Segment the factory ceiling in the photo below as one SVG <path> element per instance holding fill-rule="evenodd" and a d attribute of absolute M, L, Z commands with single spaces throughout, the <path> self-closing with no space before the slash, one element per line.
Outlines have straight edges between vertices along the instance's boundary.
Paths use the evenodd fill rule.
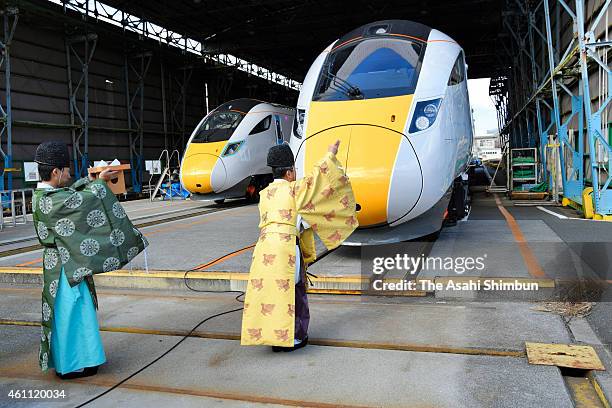
<path fill-rule="evenodd" d="M 470 78 L 494 76 L 500 65 L 499 50 L 496 46 L 497 36 L 500 31 L 503 1 L 497 0 L 454 0 L 450 1 L 376 0 L 333 1 L 311 0 L 301 1 L 284 0 L 106 0 L 105 3 L 202 42 L 210 53 L 229 53 L 263 66 L 301 82 L 314 58 L 334 40 L 355 28 L 367 23 L 379 20 L 400 19 L 417 21 L 444 32 L 456 40 L 465 49 Z"/>

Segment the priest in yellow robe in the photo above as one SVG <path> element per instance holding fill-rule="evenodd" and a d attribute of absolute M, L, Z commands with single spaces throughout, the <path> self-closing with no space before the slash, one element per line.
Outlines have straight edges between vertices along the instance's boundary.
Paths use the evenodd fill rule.
<path fill-rule="evenodd" d="M 327 153 L 303 179 L 296 180 L 293 152 L 287 144 L 273 146 L 268 153 L 267 164 L 273 169 L 274 181 L 260 193 L 260 235 L 253 254 L 244 305 L 241 335 L 241 345 L 271 345 L 274 351 L 292 351 L 305 346 L 308 341 L 309 310 L 306 294 L 306 267 L 316 259 L 314 233 L 318 236 L 326 247 L 331 250 L 340 245 L 358 226 L 355 201 L 350 182 L 336 156 L 340 141 L 330 146 Z"/>

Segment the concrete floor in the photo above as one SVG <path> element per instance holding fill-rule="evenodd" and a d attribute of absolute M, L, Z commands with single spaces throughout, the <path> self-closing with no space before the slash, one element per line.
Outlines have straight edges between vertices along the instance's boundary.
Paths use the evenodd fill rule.
<path fill-rule="evenodd" d="M 151 398 L 149 390 L 159 394 L 172 405 L 236 406 L 253 402 L 306 406 L 374 406 L 397 407 L 415 406 L 458 407 L 571 407 L 572 403 L 557 367 L 529 365 L 522 354 L 525 341 L 568 343 L 571 335 L 558 315 L 534 311 L 528 303 L 438 303 L 433 299 L 413 299 L 408 303 L 368 303 L 357 297 L 311 296 L 311 340 L 315 344 L 292 354 L 275 354 L 266 347 L 241 347 L 235 339 L 240 327 L 240 312 L 210 321 L 197 331 L 203 338 L 190 338 L 170 354 L 129 382 L 127 387 L 111 393 L 92 406 L 123 406 L 128 403 L 144 407 Z M 237 304 L 230 294 L 191 294 L 100 290 L 100 321 L 108 361 L 97 376 L 88 380 L 61 382 L 51 374 L 42 374 L 37 367 L 38 327 L 0 325 L 0 406 L 13 406 L 4 396 L 14 387 L 66 389 L 67 400 L 43 406 L 74 406 L 140 368 L 176 343 L 181 337 L 170 335 L 157 335 L 154 331 L 187 331 L 205 316 L 234 308 Z M 0 288 L 0 318 L 36 322 L 38 295 L 36 288 L 5 288 Z M 150 334 L 134 334 L 139 329 L 151 330 Z M 495 355 L 501 352 L 516 352 L 509 356 Z"/>
<path fill-rule="evenodd" d="M 133 218 L 149 221 L 154 213 L 161 218 L 202 209 L 221 210 L 217 212 L 141 228 L 150 243 L 146 257 L 142 254 L 135 258 L 129 268 L 159 270 L 188 270 L 254 243 L 258 235 L 258 212 L 256 206 L 237 201 L 219 208 L 213 204 L 181 201 L 172 203 L 164 202 L 150 203 L 146 202 L 128 203 Z M 503 201 L 504 206 L 514 218 L 547 278 L 570 278 L 579 275 L 596 276 L 603 280 L 612 280 L 612 265 L 610 258 L 612 251 L 612 227 L 610 223 L 573 219 L 559 219 L 535 207 L 514 207 L 510 201 Z M 469 218 L 457 226 L 443 229 L 438 240 L 430 246 L 429 257 L 485 256 L 485 268 L 481 271 L 472 271 L 471 276 L 532 278 L 508 223 L 497 208 L 494 197 L 478 194 Z M 312 267 L 311 273 L 332 276 L 360 275 L 363 258 L 362 248 L 342 247 Z M 246 251 L 214 265 L 213 271 L 248 272 L 252 251 Z M 41 250 L 0 258 L 0 266 L 41 266 Z M 419 272 L 421 277 L 449 276 L 455 273 L 435 268 Z M 569 214 L 568 209 L 552 208 L 554 212 Z M 323 246 L 318 242 L 318 253 L 324 252 Z"/>
<path fill-rule="evenodd" d="M 146 199 L 141 200 L 127 201 L 121 203 L 130 219 L 135 220 L 146 218 L 151 218 L 162 215 L 166 215 L 199 208 L 209 207 L 214 204 L 208 201 L 176 200 L 158 200 L 150 201 Z M 26 214 L 27 223 L 23 224 L 11 225 L 12 219 L 5 217 L 5 226 L 0 232 L 0 244 L 4 244 L 13 240 L 27 238 L 36 238 L 32 224 L 32 214 Z"/>
<path fill-rule="evenodd" d="M 608 370 L 612 369 L 610 353 L 612 338 L 612 301 L 597 302 L 588 318 L 564 319 L 556 314 L 534 311 L 535 303 L 519 297 L 494 296 L 485 299 L 472 294 L 453 296 L 437 292 L 423 298 L 381 298 L 311 295 L 311 345 L 295 353 L 278 355 L 263 347 L 240 347 L 237 339 L 242 315 L 238 312 L 209 321 L 167 357 L 91 406 L 301 406 L 324 407 L 346 406 L 509 407 L 569 407 L 573 405 L 558 367 L 529 365 L 524 356 L 524 341 L 592 344 Z M 100 287 L 100 320 L 108 361 L 98 376 L 83 382 L 60 382 L 52 374 L 42 375 L 36 365 L 38 327 L 16 326 L 16 322 L 37 323 L 40 319 L 38 286 L 0 284 L 0 319 L 9 324 L 0 324 L 0 407 L 15 405 L 5 397 L 10 388 L 65 388 L 69 397 L 63 401 L 28 401 L 27 406 L 73 406 L 102 391 L 163 353 L 205 316 L 239 307 L 232 294 L 204 294 L 183 290 L 113 289 Z M 516 207 L 509 201 L 477 193 L 469 219 L 443 230 L 436 242 L 412 242 L 399 245 L 396 250 L 433 257 L 486 256 L 485 268 L 462 276 L 533 278 L 535 264 L 547 279 L 587 277 L 603 282 L 611 281 L 612 223 L 579 220 L 571 208 L 546 207 L 569 218 L 564 220 L 534 207 Z M 253 243 L 257 240 L 258 208 L 238 201 L 218 207 L 207 203 L 180 202 L 151 205 L 145 202 L 125 203 L 130 216 L 145 222 L 207 209 L 219 211 L 141 228 L 151 243 L 146 258 L 150 270 L 188 270 Z M 360 276 L 370 249 L 342 247 L 313 266 L 310 271 L 320 276 Z M 213 266 L 210 271 L 248 272 L 252 252 L 246 251 Z M 40 250 L 0 258 L 0 266 L 40 266 Z M 612 376 L 605 372 L 595 374 L 609 400 L 612 395 Z M 419 270 L 418 278 L 453 277 L 452 270 Z M 129 267 L 143 269 L 145 261 L 141 253 Z M 27 235 L 11 234 L 7 228 L 1 237 L 12 239 Z M 502 205 L 511 217 L 504 217 L 497 204 Z"/>
<path fill-rule="evenodd" d="M 376 406 L 397 407 L 420 406 L 447 407 L 572 407 L 557 367 L 531 366 L 523 359 L 514 358 L 382 350 L 312 346 L 291 355 L 273 353 L 267 348 L 241 348 L 238 342 L 212 339 L 187 339 L 178 349 L 130 381 L 132 389 L 143 391 L 151 390 L 163 392 L 167 395 L 190 394 L 220 397 L 223 401 L 217 405 L 225 405 L 225 400 L 260 401 L 281 405 L 314 406 Z M 93 387 L 97 385 L 107 386 L 123 378 L 166 350 L 176 339 L 160 336 L 117 333 L 104 333 L 103 338 L 109 359 L 96 378 L 85 381 L 60 405 L 73 406 L 94 395 Z M 31 364 L 8 361 L 8 369 L 0 369 L 1 391 L 15 386 L 15 378 L 25 378 L 29 388 L 33 385 L 28 381 L 45 379 L 45 388 L 63 389 L 64 385 L 53 377 L 33 374 Z M 125 406 L 126 393 L 111 393 L 92 406 Z M 21 330 L 13 335 L 22 343 L 26 336 L 37 338 L 38 329 Z M 132 395 L 140 407 L 143 401 Z M 25 367 L 20 374 L 17 367 Z M 21 379 L 17 385 L 24 387 Z M 7 374 L 14 379 L 6 379 Z"/>
<path fill-rule="evenodd" d="M 227 229 L 228 222 L 233 222 L 232 232 L 236 233 L 236 250 L 257 240 L 257 209 L 255 205 L 244 206 L 243 200 L 234 200 L 220 206 L 210 202 L 190 201 L 157 201 L 139 200 L 122 204 L 126 208 L 126 212 L 135 225 L 145 222 L 149 223 L 172 217 L 191 214 L 208 210 L 216 212 L 173 221 L 155 224 L 140 228 L 151 244 L 147 250 L 147 262 L 150 269 L 165 270 L 180 270 L 189 269 L 206 261 L 221 256 L 229 251 L 226 235 L 210 233 L 214 231 L 222 231 Z M 12 255 L 0 258 L 0 266 L 19 266 L 42 267 L 42 250 Z M 3 236 L 7 243 L 14 239 L 21 239 L 28 229 L 31 238 L 35 238 L 33 227 L 31 223 L 13 230 L 6 229 Z M 141 254 L 129 265 L 135 269 L 145 269 L 145 254 Z M 8 250 L 38 243 L 33 239 L 29 241 L 0 247 L 1 250 Z M 185 236 L 196 245 L 185 245 Z M 197 247 L 205 242 L 204 248 Z"/>
<path fill-rule="evenodd" d="M 309 332 L 312 338 L 420 346 L 522 351 L 525 341 L 564 343 L 571 341 L 563 322 L 558 315 L 531 310 L 533 304 L 513 302 L 440 302 L 433 298 L 415 299 L 407 303 L 372 301 L 358 297 L 346 296 L 310 295 L 312 322 Z M 165 295 L 155 291 L 106 290 L 100 289 L 99 311 L 100 325 L 112 327 L 135 327 L 154 330 L 178 331 L 192 327 L 204 316 L 215 314 L 239 306 L 231 294 L 207 294 L 164 292 Z M 38 303 L 40 295 L 38 288 L 18 288 L 5 286 L 0 288 L 0 318 L 24 321 L 38 321 L 40 313 Z M 204 331 L 211 333 L 240 335 L 241 314 L 237 313 L 206 324 Z"/>

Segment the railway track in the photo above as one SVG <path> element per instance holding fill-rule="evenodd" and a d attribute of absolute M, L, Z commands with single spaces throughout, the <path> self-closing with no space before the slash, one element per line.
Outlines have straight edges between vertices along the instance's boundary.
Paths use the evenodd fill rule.
<path fill-rule="evenodd" d="M 213 208 L 209 208 L 202 210 L 179 215 L 176 215 L 165 218 L 142 222 L 134 225 L 138 228 L 144 228 L 156 225 L 166 224 L 170 222 L 192 218 L 221 211 L 226 209 L 240 207 L 246 205 L 244 202 L 237 205 L 225 205 L 221 207 Z M 0 242 L 0 247 L 4 247 L 22 243 L 29 243 L 31 244 L 3 251 L 0 251 L 0 259 L 9 256 L 26 253 L 42 249 L 44 247 L 39 244 L 36 236 L 32 236 L 9 241 Z"/>

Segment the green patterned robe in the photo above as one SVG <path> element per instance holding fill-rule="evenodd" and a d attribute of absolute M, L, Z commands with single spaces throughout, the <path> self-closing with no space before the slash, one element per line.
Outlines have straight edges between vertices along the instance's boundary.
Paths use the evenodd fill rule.
<path fill-rule="evenodd" d="M 97 309 L 97 299 L 92 275 L 112 271 L 120 268 L 129 262 L 145 248 L 148 244 L 141 232 L 136 229 L 128 218 L 122 206 L 103 180 L 90 181 L 86 178 L 77 181 L 72 186 L 63 188 L 37 189 L 32 199 L 33 219 L 39 241 L 44 247 L 43 256 L 43 276 L 41 336 L 39 363 L 42 370 L 46 372 L 51 354 L 50 342 L 52 325 L 54 316 L 54 304 L 62 266 L 71 287 L 85 280 Z"/>

